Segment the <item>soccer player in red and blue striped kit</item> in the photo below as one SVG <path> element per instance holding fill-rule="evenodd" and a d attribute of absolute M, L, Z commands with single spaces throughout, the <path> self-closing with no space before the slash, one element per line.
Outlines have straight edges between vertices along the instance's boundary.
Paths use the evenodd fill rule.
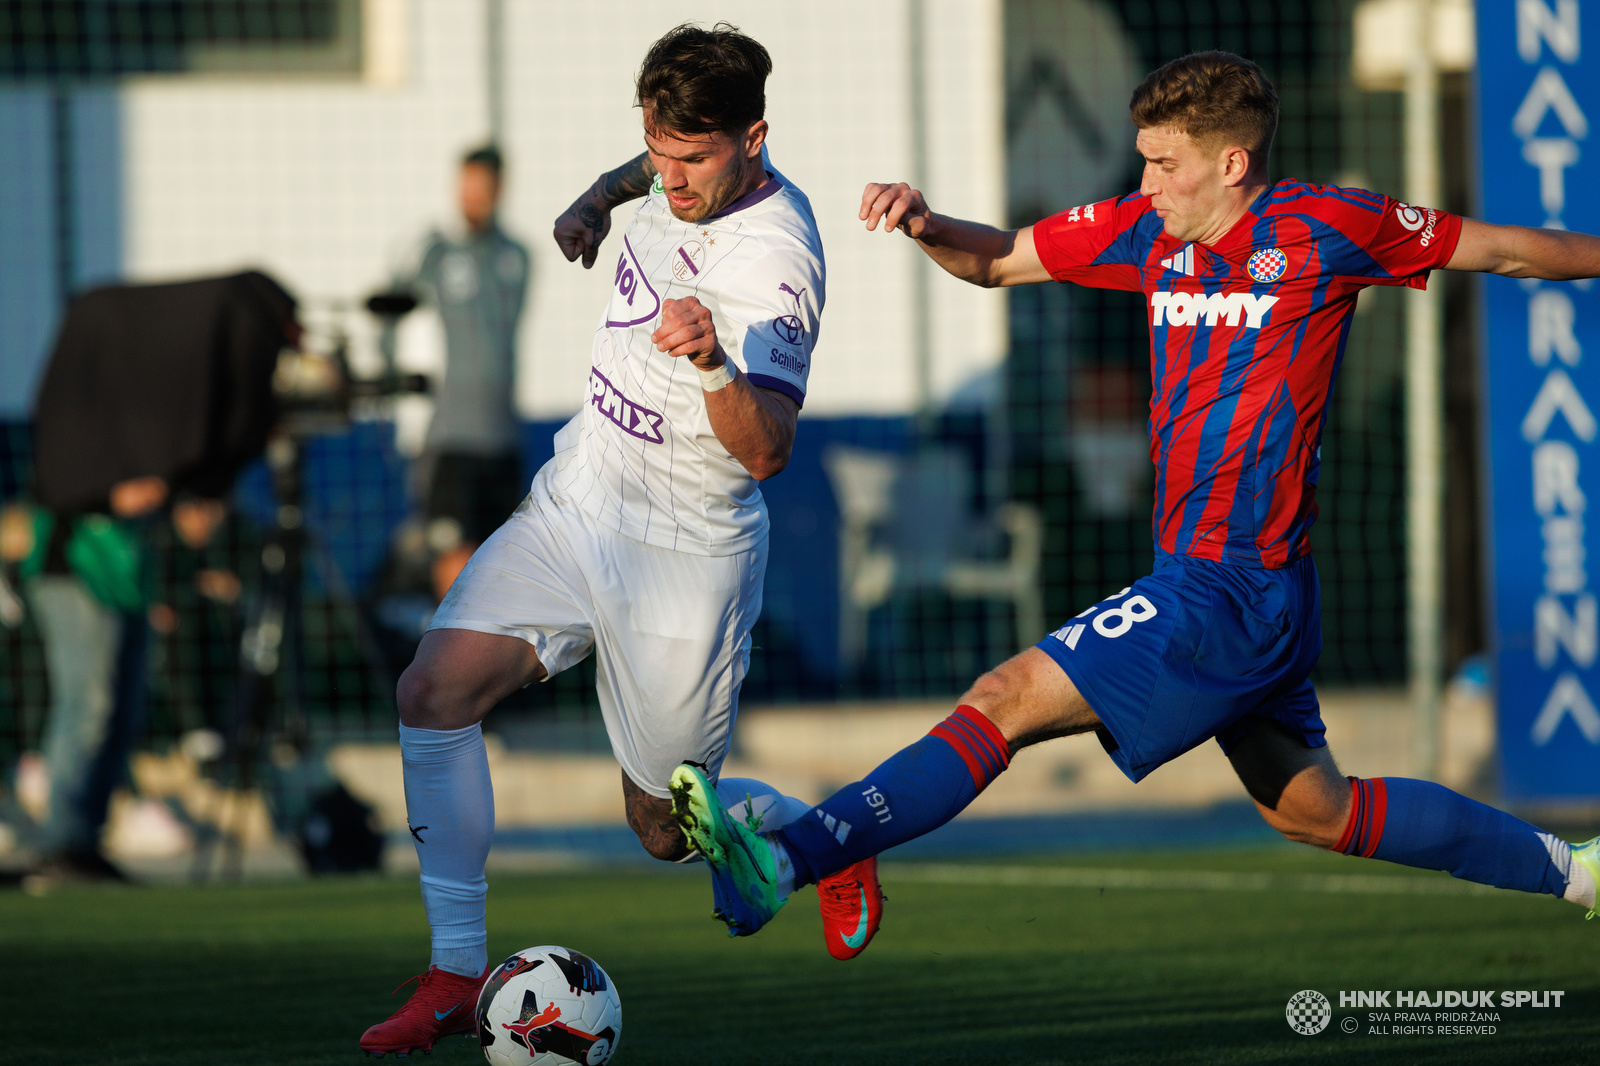
<path fill-rule="evenodd" d="M 1151 345 L 1150 448 L 1155 468 L 1155 572 L 1076 616 L 1038 644 L 979 678 L 953 714 L 924 737 L 782 830 L 758 835 L 728 818 L 692 767 L 674 774 L 675 814 L 716 872 L 717 905 L 735 934 L 749 934 L 768 920 L 795 886 L 816 880 L 942 825 L 972 802 L 1022 748 L 1054 737 L 1095 732 L 1117 766 L 1134 781 L 1208 739 L 1216 737 L 1265 820 L 1292 841 L 1439 871 L 1480 883 L 1561 897 L 1594 912 L 1600 838 L 1574 846 L 1509 815 L 1426 780 L 1345 777 L 1329 752 L 1310 674 L 1320 652 L 1319 585 L 1309 550 L 1324 417 L 1360 290 L 1369 285 L 1425 286 L 1430 270 L 1441 268 L 1560 280 L 1600 276 L 1600 238 L 1561 231 L 1490 225 L 1361 190 L 1267 181 L 1267 157 L 1278 116 L 1276 92 L 1255 63 L 1213 51 L 1179 58 L 1151 74 L 1135 92 L 1130 106 L 1145 170 L 1138 193 L 1076 208 L 1012 232 L 934 214 L 919 192 L 903 184 L 867 186 L 860 218 L 909 235 L 941 268 L 983 287 L 1060 281 L 1146 293 Z"/>

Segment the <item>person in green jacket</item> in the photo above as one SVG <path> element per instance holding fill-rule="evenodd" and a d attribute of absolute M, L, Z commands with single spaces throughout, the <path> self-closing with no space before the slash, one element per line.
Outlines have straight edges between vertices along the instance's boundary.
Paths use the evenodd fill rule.
<path fill-rule="evenodd" d="M 125 875 L 103 853 L 100 842 L 112 791 L 122 782 L 128 754 L 145 720 L 148 638 L 145 554 L 139 524 L 165 504 L 169 488 L 161 478 L 145 477 L 120 482 L 110 491 L 106 513 L 59 515 L 38 507 L 14 506 L 7 516 L 7 552 L 19 561 L 24 591 L 43 642 L 51 705 L 42 736 L 43 755 L 50 782 L 49 813 L 35 844 L 41 859 L 33 875 L 47 882 L 126 880 Z"/>

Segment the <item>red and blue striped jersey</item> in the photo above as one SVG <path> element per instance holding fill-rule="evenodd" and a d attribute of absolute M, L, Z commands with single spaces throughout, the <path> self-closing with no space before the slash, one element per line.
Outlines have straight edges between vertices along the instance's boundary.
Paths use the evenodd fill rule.
<path fill-rule="evenodd" d="M 1308 533 L 1317 513 L 1315 491 L 1326 410 L 1361 288 L 1374 284 L 1425 287 L 1428 272 L 1447 263 L 1460 236 L 1460 218 L 1440 211 L 1412 207 L 1374 192 L 1278 181 L 1261 194 L 1240 221 L 1212 246 L 1169 237 L 1147 197 L 1133 194 L 1056 214 L 1033 227 L 1040 260 L 1057 281 L 1146 293 L 1151 352 L 1150 454 L 1156 469 L 1154 520 L 1156 545 L 1167 552 L 1272 569 L 1283 567 L 1309 552 Z"/>

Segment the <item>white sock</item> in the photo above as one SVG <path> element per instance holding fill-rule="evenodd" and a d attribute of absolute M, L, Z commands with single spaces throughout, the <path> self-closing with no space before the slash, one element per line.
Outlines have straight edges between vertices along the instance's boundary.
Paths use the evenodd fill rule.
<path fill-rule="evenodd" d="M 723 778 L 716 785 L 718 797 L 733 816 L 764 836 L 776 863 L 779 880 L 777 888 L 781 895 L 786 896 L 795 891 L 795 874 L 792 858 L 787 849 L 769 835 L 808 813 L 812 806 L 796 798 L 783 795 L 772 786 L 755 779 Z"/>
<path fill-rule="evenodd" d="M 1585 866 L 1573 858 L 1570 843 L 1549 833 L 1539 832 L 1538 836 L 1546 848 L 1552 864 L 1568 881 L 1562 898 L 1588 909 L 1594 909 L 1596 898 L 1596 888 L 1593 877 Z"/>
<path fill-rule="evenodd" d="M 790 852 L 777 839 L 769 834 L 762 837 L 770 849 L 775 861 L 778 878 L 777 891 L 781 896 L 786 897 L 795 891 L 795 872 Z"/>
<path fill-rule="evenodd" d="M 1581 863 L 1572 861 L 1569 872 L 1569 879 L 1563 898 L 1589 910 L 1594 910 L 1596 903 L 1596 885 L 1590 871 Z"/>
<path fill-rule="evenodd" d="M 487 885 L 484 870 L 494 827 L 494 804 L 485 745 L 479 724 L 458 730 L 431 730 L 399 726 L 408 821 L 421 868 L 421 891 L 431 934 L 431 965 L 466 976 L 479 977 L 487 965 L 486 903 Z"/>
<path fill-rule="evenodd" d="M 729 812 L 753 830 L 765 833 L 773 832 L 809 813 L 812 805 L 795 798 L 786 796 L 770 785 L 755 779 L 735 778 L 723 778 L 715 785 L 718 797 Z"/>

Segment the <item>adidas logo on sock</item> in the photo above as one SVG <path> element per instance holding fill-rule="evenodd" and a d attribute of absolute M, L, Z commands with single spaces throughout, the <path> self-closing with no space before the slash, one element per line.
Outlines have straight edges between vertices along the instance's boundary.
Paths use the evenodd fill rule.
<path fill-rule="evenodd" d="M 817 808 L 815 812 L 824 822 L 825 826 L 836 838 L 839 844 L 843 845 L 852 828 L 850 824 L 834 817 Z"/>
<path fill-rule="evenodd" d="M 1191 244 L 1186 246 L 1184 250 L 1160 261 L 1160 265 L 1164 268 L 1188 276 L 1194 276 L 1195 272 L 1194 261 L 1194 246 Z"/>

